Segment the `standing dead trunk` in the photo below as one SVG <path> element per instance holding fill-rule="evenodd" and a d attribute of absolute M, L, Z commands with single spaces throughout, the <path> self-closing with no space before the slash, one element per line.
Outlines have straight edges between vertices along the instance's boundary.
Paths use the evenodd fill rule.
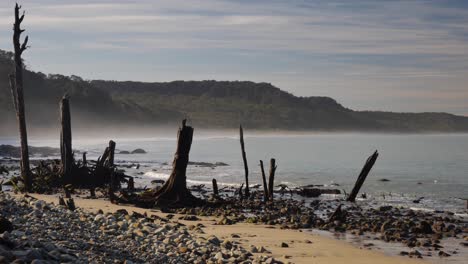
<path fill-rule="evenodd" d="M 13 29 L 14 31 L 13 37 L 14 53 L 15 70 L 13 75 L 10 75 L 10 86 L 11 86 L 14 104 L 18 121 L 19 130 L 21 146 L 21 161 L 20 165 L 21 169 L 21 174 L 24 181 L 25 189 L 28 193 L 32 191 L 32 175 L 30 169 L 26 122 L 23 89 L 23 62 L 21 56 L 23 52 L 27 49 L 28 37 L 26 37 L 21 45 L 20 40 L 21 33 L 25 31 L 21 28 L 21 24 L 24 18 L 24 12 L 20 17 L 19 12 L 21 7 L 16 4 L 14 14 L 15 12 L 15 21 Z"/>
<path fill-rule="evenodd" d="M 268 189 L 269 199 L 271 201 L 273 201 L 274 186 L 274 182 L 275 172 L 277 167 L 275 163 L 276 163 L 276 161 L 273 157 L 270 161 L 269 181 L 269 185 Z"/>
<path fill-rule="evenodd" d="M 218 197 L 217 196 L 219 195 L 218 187 L 216 179 L 212 179 L 213 191 L 214 196 Z"/>
<path fill-rule="evenodd" d="M 248 167 L 246 155 L 244 141 L 243 135 L 243 131 L 242 124 L 239 129 L 240 135 L 240 142 L 242 154 L 243 161 L 244 165 L 245 175 L 245 196 L 247 199 L 250 195 L 249 186 L 248 176 L 249 172 Z"/>
<path fill-rule="evenodd" d="M 87 152 L 83 152 L 82 157 L 82 162 L 83 166 L 87 166 L 87 160 L 86 156 Z"/>
<path fill-rule="evenodd" d="M 269 193 L 267 184 L 266 179 L 264 168 L 263 162 L 264 161 L 260 160 L 260 165 L 262 176 L 264 191 L 264 201 L 268 201 L 269 197 Z"/>
<path fill-rule="evenodd" d="M 155 191 L 154 196 L 156 204 L 166 206 L 168 205 L 173 206 L 187 205 L 188 206 L 194 206 L 200 203 L 200 200 L 193 196 L 187 188 L 186 175 L 186 171 L 189 160 L 189 154 L 192 142 L 194 129 L 190 126 L 186 126 L 186 121 L 185 118 L 182 122 L 182 126 L 178 131 L 177 147 L 174 159 L 172 172 L 169 178 L 161 188 Z"/>
<path fill-rule="evenodd" d="M 73 182 L 72 176 L 73 164 L 72 139 L 71 127 L 70 112 L 69 100 L 65 95 L 61 100 L 60 106 L 61 112 L 61 135 L 60 139 L 61 161 L 62 165 L 63 181 L 64 185 L 69 184 Z"/>
<path fill-rule="evenodd" d="M 367 176 L 375 163 L 377 159 L 379 154 L 378 155 L 377 149 L 367 160 L 355 184 L 353 189 L 348 198 L 347 201 L 354 202 L 359 192 L 359 191 L 363 184 Z"/>
<path fill-rule="evenodd" d="M 107 158 L 107 162 L 106 166 L 110 168 L 114 166 L 114 158 L 116 143 L 114 141 L 110 140 L 109 143 L 109 149 Z"/>

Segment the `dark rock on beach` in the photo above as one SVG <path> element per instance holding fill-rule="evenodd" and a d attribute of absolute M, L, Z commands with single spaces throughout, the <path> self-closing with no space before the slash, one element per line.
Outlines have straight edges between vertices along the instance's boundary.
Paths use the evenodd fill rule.
<path fill-rule="evenodd" d="M 134 150 L 130 153 L 133 154 L 145 154 L 147 153 L 144 149 L 138 148 Z"/>

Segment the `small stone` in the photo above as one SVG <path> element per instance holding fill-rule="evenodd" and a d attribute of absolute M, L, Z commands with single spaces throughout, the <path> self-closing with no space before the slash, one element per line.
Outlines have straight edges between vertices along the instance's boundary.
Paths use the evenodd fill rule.
<path fill-rule="evenodd" d="M 280 247 L 284 248 L 288 248 L 289 246 L 287 243 L 283 242 L 282 242 L 280 246 Z"/>
<path fill-rule="evenodd" d="M 179 253 L 186 253 L 188 250 L 188 248 L 184 246 L 182 246 L 178 248 Z"/>
<path fill-rule="evenodd" d="M 217 246 L 220 246 L 221 242 L 216 236 L 211 236 L 213 237 L 208 238 L 208 242 L 209 242 Z"/>
<path fill-rule="evenodd" d="M 447 257 L 451 256 L 451 255 L 443 251 L 439 251 L 438 255 L 441 257 Z"/>

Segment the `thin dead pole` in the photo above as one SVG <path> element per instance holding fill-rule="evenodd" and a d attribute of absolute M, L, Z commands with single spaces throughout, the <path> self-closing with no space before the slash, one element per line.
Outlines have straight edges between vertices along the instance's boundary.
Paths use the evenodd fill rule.
<path fill-rule="evenodd" d="M 71 124 L 70 111 L 69 100 L 66 95 L 61 99 L 60 105 L 61 113 L 61 132 L 60 143 L 61 155 L 62 169 L 64 185 L 72 183 L 73 179 L 72 178 L 73 162 L 72 141 Z"/>
<path fill-rule="evenodd" d="M 260 160 L 260 164 L 262 176 L 264 191 L 264 201 L 268 201 L 269 197 L 268 185 L 267 185 L 265 173 L 264 168 L 263 162 L 264 161 Z"/>
<path fill-rule="evenodd" d="M 245 175 L 245 186 L 246 184 L 245 191 L 245 197 L 247 198 L 250 196 L 249 187 L 248 175 L 249 173 L 246 155 L 244 142 L 243 133 L 243 129 L 241 124 L 239 128 L 240 136 L 240 140 L 242 155 L 244 165 Z"/>
<path fill-rule="evenodd" d="M 276 161 L 273 157 L 270 161 L 269 181 L 269 183 L 268 192 L 270 201 L 273 201 L 274 183 L 275 172 L 277 168 L 276 163 Z"/>
<path fill-rule="evenodd" d="M 358 194 L 360 189 L 362 186 L 367 176 L 375 163 L 377 159 L 379 154 L 377 150 L 376 150 L 367 160 L 355 184 L 353 189 L 349 196 L 348 195 L 347 201 L 354 202 Z"/>
<path fill-rule="evenodd" d="M 26 191 L 31 193 L 32 187 L 32 175 L 30 169 L 26 122 L 23 91 L 23 64 L 21 56 L 23 52 L 27 49 L 28 37 L 27 35 L 21 45 L 20 40 L 20 35 L 25 30 L 20 28 L 25 15 L 24 12 L 20 17 L 19 12 L 21 7 L 16 4 L 15 7 L 15 22 L 13 28 L 14 32 L 13 36 L 14 54 L 15 69 L 14 74 L 10 75 L 10 84 L 12 91 L 13 99 L 17 117 L 19 129 L 21 146 L 21 161 L 20 165 L 21 169 L 21 174 L 24 181 Z"/>

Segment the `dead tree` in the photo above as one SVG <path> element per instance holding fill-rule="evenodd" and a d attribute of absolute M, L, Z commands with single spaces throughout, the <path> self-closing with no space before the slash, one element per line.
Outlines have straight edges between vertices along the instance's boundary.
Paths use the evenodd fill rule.
<path fill-rule="evenodd" d="M 260 160 L 260 165 L 262 176 L 264 191 L 264 201 L 268 201 L 269 197 L 268 185 L 267 185 L 265 173 L 264 168 L 263 162 L 264 161 Z"/>
<path fill-rule="evenodd" d="M 13 38 L 15 67 L 14 74 L 10 74 L 10 82 L 16 114 L 18 121 L 19 130 L 21 146 L 21 161 L 20 165 L 21 169 L 21 174 L 23 178 L 26 192 L 32 191 L 32 175 L 30 170 L 29 155 L 27 135 L 23 89 L 23 62 L 21 56 L 24 51 L 29 47 L 27 46 L 28 40 L 28 36 L 26 36 L 22 45 L 20 42 L 20 36 L 25 30 L 20 28 L 25 15 L 24 13 L 20 16 L 19 12 L 21 7 L 16 4 L 14 14 L 15 12 L 15 21 L 13 29 L 14 31 Z"/>
<path fill-rule="evenodd" d="M 359 191 L 363 184 L 367 176 L 375 163 L 377 159 L 379 154 L 378 155 L 377 149 L 367 160 L 355 184 L 353 189 L 349 196 L 348 195 L 347 201 L 354 202 L 359 192 Z"/>
<path fill-rule="evenodd" d="M 186 171 L 189 160 L 189 154 L 192 142 L 194 129 L 190 126 L 186 126 L 186 120 L 184 119 L 181 126 L 178 131 L 177 144 L 177 148 L 172 165 L 173 167 L 172 172 L 169 178 L 162 187 L 154 192 L 153 197 L 156 205 L 163 206 L 172 206 L 176 207 L 181 206 L 193 206 L 201 204 L 201 200 L 192 195 L 187 186 Z"/>
<path fill-rule="evenodd" d="M 273 157 L 270 161 L 269 181 L 268 192 L 270 201 L 273 201 L 274 185 L 274 181 L 275 173 L 277 168 L 276 163 L 276 161 Z"/>
<path fill-rule="evenodd" d="M 73 166 L 74 160 L 73 162 L 72 141 L 71 124 L 70 111 L 69 100 L 66 95 L 61 99 L 60 105 L 61 115 L 61 124 L 60 143 L 61 159 L 62 165 L 63 181 L 64 185 L 69 184 L 73 182 L 72 176 L 73 172 Z"/>
<path fill-rule="evenodd" d="M 243 161 L 244 165 L 245 175 L 245 185 L 246 183 L 245 190 L 245 197 L 247 198 L 250 196 L 249 187 L 248 175 L 249 173 L 246 155 L 244 142 L 243 133 L 243 129 L 241 124 L 239 129 L 240 135 L 240 142 L 242 154 Z"/>

